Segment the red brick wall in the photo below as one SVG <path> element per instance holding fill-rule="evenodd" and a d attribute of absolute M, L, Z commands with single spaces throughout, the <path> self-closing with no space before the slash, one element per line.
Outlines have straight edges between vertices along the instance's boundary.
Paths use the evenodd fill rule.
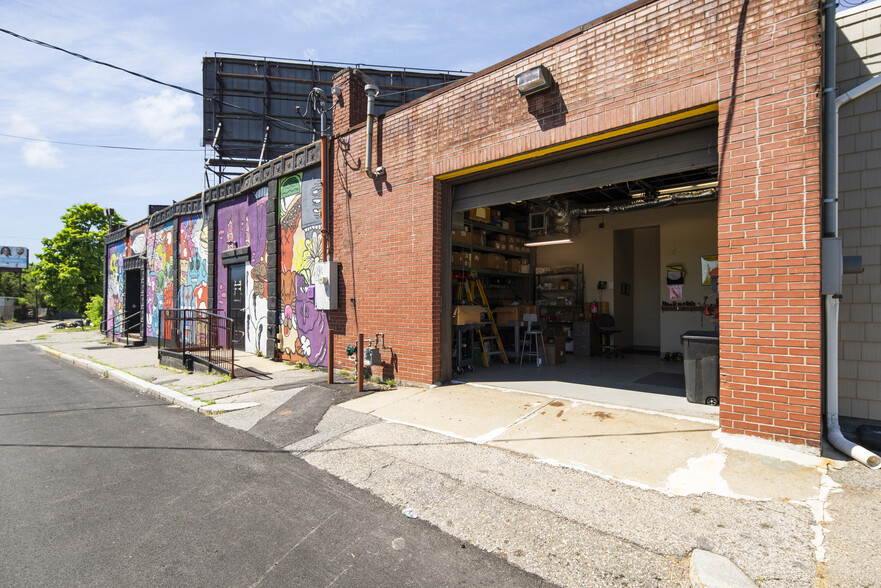
<path fill-rule="evenodd" d="M 364 174 L 365 138 L 362 125 L 334 138 L 331 256 L 342 263 L 344 309 L 332 313 L 331 323 L 341 335 L 336 355 L 360 333 L 384 332 L 394 351 L 397 378 L 427 383 L 441 380 L 441 319 L 442 191 L 436 176 L 709 104 L 718 104 L 720 167 L 719 227 L 722 429 L 818 446 L 820 439 L 819 191 L 819 44 L 818 4 L 812 1 L 774 2 L 767 0 L 739 1 L 698 3 L 666 0 L 640 5 L 613 19 L 583 27 L 444 90 L 388 114 L 377 127 L 376 164 L 387 168 L 388 176 L 374 182 Z M 549 68 L 558 86 L 560 107 L 520 97 L 512 76 L 540 62 Z M 355 124 L 342 107 L 334 113 Z"/>

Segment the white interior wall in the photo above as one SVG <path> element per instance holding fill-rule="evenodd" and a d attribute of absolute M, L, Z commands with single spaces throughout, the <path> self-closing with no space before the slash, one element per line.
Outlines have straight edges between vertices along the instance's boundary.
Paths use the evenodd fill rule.
<path fill-rule="evenodd" d="M 653 302 L 659 315 L 661 332 L 660 343 L 662 353 L 682 350 L 680 335 L 688 330 L 715 330 L 715 322 L 698 312 L 661 312 L 661 301 L 670 301 L 665 280 L 667 265 L 680 264 L 687 270 L 683 287 L 683 301 L 690 300 L 702 306 L 705 297 L 712 293 L 712 287 L 701 285 L 701 256 L 717 255 L 717 203 L 708 202 L 632 212 L 598 218 L 580 219 L 580 233 L 573 238 L 574 244 L 536 247 L 536 267 L 582 263 L 585 269 L 585 302 L 600 300 L 600 292 L 596 288 L 597 282 L 603 280 L 609 282 L 609 288 L 602 293 L 602 299 L 610 303 L 610 314 L 615 315 L 613 292 L 615 287 L 613 270 L 613 235 L 615 230 L 647 227 L 655 225 L 660 227 L 659 269 L 661 276 Z M 636 300 L 645 300 L 642 296 L 633 291 Z M 604 223 L 604 228 L 599 228 L 600 221 Z"/>

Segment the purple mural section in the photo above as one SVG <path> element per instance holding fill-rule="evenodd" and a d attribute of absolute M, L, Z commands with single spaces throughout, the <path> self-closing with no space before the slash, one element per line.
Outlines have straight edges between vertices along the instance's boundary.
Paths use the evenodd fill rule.
<path fill-rule="evenodd" d="M 266 205 L 268 191 L 264 188 L 253 194 L 220 204 L 217 209 L 217 255 L 216 262 L 217 306 L 219 314 L 228 314 L 229 281 L 227 268 L 222 264 L 222 252 L 249 247 L 248 260 L 245 265 L 246 286 L 245 291 L 245 351 L 267 354 L 266 335 L 268 314 L 267 291 L 268 266 L 266 256 Z"/>

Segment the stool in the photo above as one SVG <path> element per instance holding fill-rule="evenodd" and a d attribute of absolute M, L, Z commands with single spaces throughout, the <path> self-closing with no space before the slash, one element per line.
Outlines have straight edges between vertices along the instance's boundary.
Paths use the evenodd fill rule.
<path fill-rule="evenodd" d="M 543 330 L 539 322 L 536 314 L 524 314 L 523 319 L 527 324 L 526 328 L 523 335 L 523 340 L 521 345 L 520 366 L 524 357 L 535 357 L 537 365 L 541 365 L 542 361 L 546 362 L 547 360 L 543 334 Z M 539 343 L 542 349 L 539 352 Z"/>

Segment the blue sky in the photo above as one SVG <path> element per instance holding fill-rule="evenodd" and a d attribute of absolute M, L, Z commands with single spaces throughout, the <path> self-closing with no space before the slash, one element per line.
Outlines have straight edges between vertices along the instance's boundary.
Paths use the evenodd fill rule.
<path fill-rule="evenodd" d="M 112 0 L 0 0 L 0 27 L 170 83 L 201 91 L 201 57 L 220 52 L 395 66 L 477 71 L 629 3 L 625 0 L 537 2 L 533 1 L 481 2 L 454 0 L 387 1 L 341 0 L 314 2 L 255 0 L 251 2 L 146 0 L 135 2 Z M 61 226 L 60 217 L 72 203 L 91 202 L 114 208 L 130 222 L 146 217 L 148 204 L 169 204 L 203 190 L 203 152 L 201 146 L 201 102 L 197 98 L 0 33 L 0 133 L 54 141 L 136 147 L 193 150 L 178 152 L 128 151 L 78 147 L 0 137 L 0 244 L 29 247 L 33 264 L 42 237 L 53 236 Z"/>

